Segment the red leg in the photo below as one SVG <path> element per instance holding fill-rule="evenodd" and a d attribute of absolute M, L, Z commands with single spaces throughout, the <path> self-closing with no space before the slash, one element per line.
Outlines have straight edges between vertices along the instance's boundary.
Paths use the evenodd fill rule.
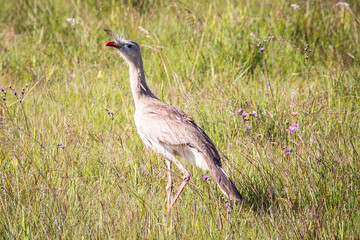
<path fill-rule="evenodd" d="M 171 204 L 171 195 L 173 184 L 172 177 L 171 166 L 172 162 L 168 160 L 164 160 L 166 161 L 167 169 L 167 176 L 168 182 L 166 187 L 167 197 L 167 207 L 168 213 L 170 210 L 172 205 Z"/>
<path fill-rule="evenodd" d="M 173 207 L 180 195 L 184 188 L 190 180 L 191 179 L 191 175 L 190 174 L 180 162 L 176 158 L 172 159 L 172 160 L 181 171 L 183 174 L 183 180 L 179 188 L 171 202 L 171 204 L 169 208 L 169 203 L 168 201 L 168 206 L 167 211 L 170 212 L 172 207 Z"/>

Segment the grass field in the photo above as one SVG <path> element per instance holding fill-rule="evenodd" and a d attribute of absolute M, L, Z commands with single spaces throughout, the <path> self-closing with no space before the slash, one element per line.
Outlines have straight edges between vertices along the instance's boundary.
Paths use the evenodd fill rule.
<path fill-rule="evenodd" d="M 0 0 L 0 88 L 4 88 L 0 95 L 0 239 L 283 239 L 360 239 L 360 25 L 360 6 L 357 0 L 339 4 L 335 1 L 272 1 L 268 0 L 212 1 L 90 1 Z M 134 108 L 129 84 L 128 67 L 115 51 L 103 45 L 112 39 L 104 32 L 106 28 L 121 32 L 141 45 L 148 85 L 159 98 L 184 110 L 206 131 L 220 151 L 224 167 L 246 200 L 243 204 L 226 207 L 223 196 L 213 181 L 203 181 L 202 177 L 209 174 L 186 163 L 192 175 L 192 179 L 170 214 L 166 214 L 166 167 L 163 159 L 144 147 L 136 131 L 133 119 Z M 175 189 L 181 181 L 181 172 L 175 171 Z M 112 111 L 115 115 L 107 114 L 105 108 Z"/>

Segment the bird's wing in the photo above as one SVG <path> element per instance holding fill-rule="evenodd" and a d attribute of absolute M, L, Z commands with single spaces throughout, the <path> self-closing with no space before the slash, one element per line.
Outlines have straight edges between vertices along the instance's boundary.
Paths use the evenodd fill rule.
<path fill-rule="evenodd" d="M 212 141 L 202 129 L 194 122 L 192 118 L 181 110 L 158 100 L 155 104 L 153 102 L 150 107 L 145 107 L 140 117 L 142 122 L 141 126 L 141 130 L 144 135 L 149 136 L 154 140 L 163 143 L 173 145 L 188 145 L 200 151 L 216 165 L 221 167 L 221 162 L 219 154 Z"/>

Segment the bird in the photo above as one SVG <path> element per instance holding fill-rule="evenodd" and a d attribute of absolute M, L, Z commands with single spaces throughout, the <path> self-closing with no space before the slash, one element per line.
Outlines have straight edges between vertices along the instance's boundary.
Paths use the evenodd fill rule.
<path fill-rule="evenodd" d="M 111 36 L 113 40 L 106 43 L 105 46 L 115 48 L 120 55 L 129 66 L 130 83 L 135 107 L 134 119 L 138 134 L 146 146 L 162 156 L 165 160 L 167 171 L 166 199 L 167 203 L 167 211 L 170 212 L 185 187 L 189 182 L 191 178 L 191 174 L 177 158 L 180 157 L 210 173 L 211 178 L 216 182 L 222 192 L 229 198 L 235 202 L 242 202 L 243 198 L 234 184 L 222 167 L 221 158 L 214 144 L 202 128 L 196 124 L 193 118 L 178 108 L 165 103 L 155 96 L 146 83 L 140 46 L 134 41 L 130 40 L 126 40 L 122 34 L 114 34 L 111 30 L 105 29 L 104 31 Z M 183 174 L 182 181 L 173 198 L 172 195 L 173 182 L 172 175 L 172 164 L 175 164 Z"/>

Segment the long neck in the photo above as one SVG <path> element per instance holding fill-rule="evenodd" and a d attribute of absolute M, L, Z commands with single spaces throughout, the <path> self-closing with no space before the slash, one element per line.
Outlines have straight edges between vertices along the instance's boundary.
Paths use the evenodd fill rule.
<path fill-rule="evenodd" d="M 129 63 L 129 67 L 130 79 L 132 93 L 136 107 L 141 100 L 147 97 L 151 97 L 156 98 L 149 88 L 146 83 L 145 76 L 143 68 L 143 64 L 141 58 L 140 58 L 137 64 L 133 63 Z"/>

